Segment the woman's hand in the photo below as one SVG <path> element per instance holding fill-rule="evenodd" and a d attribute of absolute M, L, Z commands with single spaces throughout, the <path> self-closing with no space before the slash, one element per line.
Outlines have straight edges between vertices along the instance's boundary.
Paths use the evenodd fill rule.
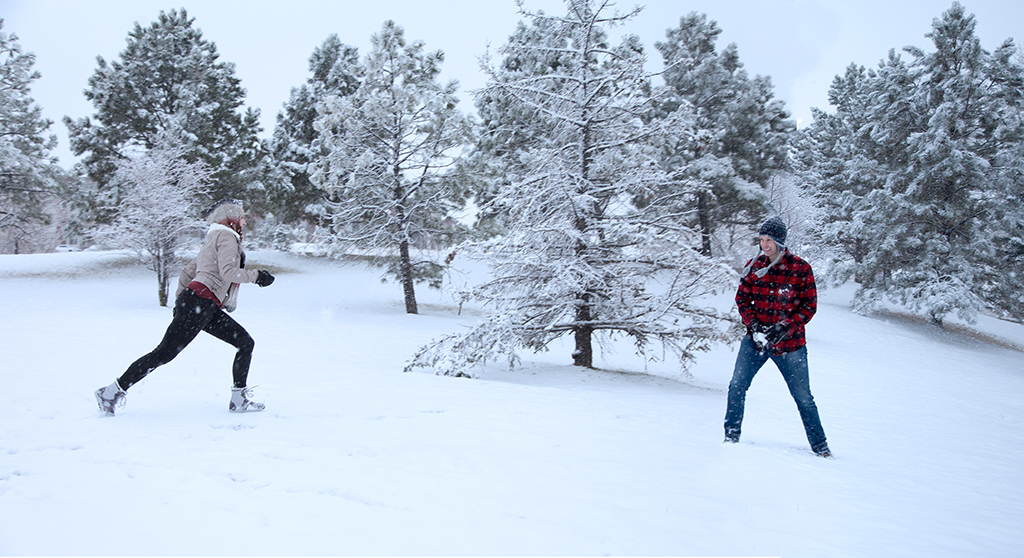
<path fill-rule="evenodd" d="M 275 280 L 274 276 L 265 270 L 259 270 L 257 279 L 255 281 L 256 284 L 261 287 L 266 287 L 272 284 Z"/>

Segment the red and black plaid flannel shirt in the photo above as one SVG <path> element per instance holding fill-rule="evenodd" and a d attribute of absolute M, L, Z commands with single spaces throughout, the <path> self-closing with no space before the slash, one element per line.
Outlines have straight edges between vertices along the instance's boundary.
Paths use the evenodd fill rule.
<path fill-rule="evenodd" d="M 816 286 L 811 266 L 804 260 L 786 251 L 779 260 L 762 279 L 753 272 L 768 266 L 770 260 L 763 254 L 756 259 L 746 276 L 742 276 L 735 300 L 744 325 L 749 327 L 756 321 L 769 325 L 784 321 L 788 327 L 785 339 L 770 347 L 770 354 L 777 355 L 795 351 L 805 346 L 805 326 L 816 312 L 817 297 Z"/>

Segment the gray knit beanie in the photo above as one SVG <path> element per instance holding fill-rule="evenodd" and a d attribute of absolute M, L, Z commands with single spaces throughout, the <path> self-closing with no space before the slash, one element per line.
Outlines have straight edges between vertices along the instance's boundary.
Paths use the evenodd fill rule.
<path fill-rule="evenodd" d="M 207 222 L 212 224 L 221 223 L 227 219 L 238 220 L 244 216 L 244 209 L 240 200 L 232 199 L 222 199 L 215 203 L 208 211 L 206 215 Z"/>
<path fill-rule="evenodd" d="M 787 230 L 786 226 L 782 219 L 776 216 L 769 219 L 762 225 L 759 231 L 759 235 L 769 236 L 778 245 L 780 249 L 786 247 Z"/>

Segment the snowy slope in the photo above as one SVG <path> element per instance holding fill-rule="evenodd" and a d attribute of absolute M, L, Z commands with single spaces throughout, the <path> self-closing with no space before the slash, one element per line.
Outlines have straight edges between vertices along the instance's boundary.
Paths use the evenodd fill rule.
<path fill-rule="evenodd" d="M 1024 547 L 1024 481 L 1024 353 L 917 325 L 850 314 L 844 293 L 826 293 L 808 330 L 812 386 L 836 460 L 811 455 L 794 405 L 773 365 L 766 365 L 750 390 L 742 443 L 723 446 L 721 425 L 734 355 L 730 346 L 702 356 L 686 379 L 671 362 L 645 365 L 632 358 L 628 345 L 603 355 L 601 372 L 570 367 L 569 348 L 525 357 L 520 370 L 488 369 L 475 381 L 401 372 L 411 352 L 429 339 L 472 323 L 479 314 L 455 308 L 442 293 L 420 289 L 421 316 L 405 315 L 399 285 L 380 283 L 378 271 L 279 253 L 249 253 L 250 267 L 272 264 L 279 280 L 267 289 L 244 285 L 236 317 L 257 340 L 250 381 L 268 411 L 243 415 L 228 414 L 231 348 L 203 335 L 175 360 L 130 390 L 126 407 L 114 418 L 99 418 L 91 391 L 112 381 L 131 361 L 156 346 L 171 312 L 157 306 L 154 275 L 110 252 L 0 257 L 0 555 L 657 555 L 987 557 L 1019 555 Z M 1021 328 L 991 321 L 985 327 L 1007 339 L 1022 339 Z"/>

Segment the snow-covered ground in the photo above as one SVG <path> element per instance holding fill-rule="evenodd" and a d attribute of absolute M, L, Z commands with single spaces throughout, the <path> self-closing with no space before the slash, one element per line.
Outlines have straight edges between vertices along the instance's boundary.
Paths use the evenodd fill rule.
<path fill-rule="evenodd" d="M 128 392 L 127 404 L 114 418 L 100 418 L 92 391 L 111 382 L 129 363 L 155 346 L 170 318 L 170 309 L 157 307 L 154 275 L 112 252 L 0 257 L 0 555 L 683 555 L 819 557 L 1004 557 L 1024 554 L 1024 352 L 905 321 L 853 315 L 845 292 L 826 292 L 808 331 L 812 386 L 835 459 L 824 460 L 810 453 L 796 409 L 774 365 L 768 363 L 750 389 L 742 443 L 725 446 L 721 426 L 734 355 L 732 346 L 703 355 L 685 378 L 673 363 L 641 364 L 626 344 L 601 359 L 602 372 L 571 367 L 568 347 L 525 357 L 521 369 L 490 368 L 474 381 L 401 371 L 406 361 L 423 342 L 471 323 L 479 314 L 455 308 L 444 294 L 420 288 L 421 315 L 405 315 L 398 284 L 381 284 L 376 270 L 282 253 L 250 252 L 250 268 L 272 265 L 278 281 L 266 290 L 246 284 L 235 316 L 257 340 L 250 381 L 268 411 L 241 415 L 227 413 L 232 349 L 206 335 Z M 979 328 L 1024 348 L 1024 328 L 987 319 Z"/>

